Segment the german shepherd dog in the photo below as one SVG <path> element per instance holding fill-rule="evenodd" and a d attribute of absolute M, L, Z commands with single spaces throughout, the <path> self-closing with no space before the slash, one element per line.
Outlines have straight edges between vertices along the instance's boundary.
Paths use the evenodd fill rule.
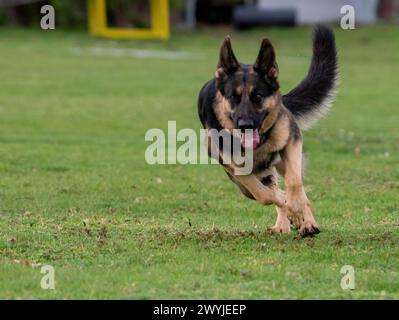
<path fill-rule="evenodd" d="M 278 78 L 278 67 L 274 48 L 268 39 L 263 40 L 256 61 L 253 65 L 239 63 L 233 52 L 229 35 L 224 39 L 221 49 L 215 77 L 204 85 L 199 93 L 198 104 L 199 117 L 205 129 L 227 130 L 233 138 L 233 131 L 240 133 L 241 152 L 250 147 L 253 152 L 253 169 L 249 175 L 236 175 L 234 169 L 234 164 L 223 164 L 223 145 L 218 147 L 218 159 L 229 177 L 239 188 L 244 195 L 264 205 L 275 204 L 277 211 L 277 219 L 272 231 L 279 233 L 289 233 L 291 225 L 297 229 L 302 237 L 311 236 L 319 233 L 320 229 L 314 217 L 312 206 L 305 192 L 303 182 L 303 157 L 302 150 L 303 140 L 300 128 L 305 130 L 327 113 L 335 95 L 338 79 L 337 55 L 334 36 L 329 28 L 316 25 L 313 36 L 313 53 L 310 67 L 307 75 L 298 86 L 285 95 L 280 94 Z M 278 186 L 279 174 L 285 179 L 285 193 Z M 208 143 L 208 154 L 212 154 Z"/>

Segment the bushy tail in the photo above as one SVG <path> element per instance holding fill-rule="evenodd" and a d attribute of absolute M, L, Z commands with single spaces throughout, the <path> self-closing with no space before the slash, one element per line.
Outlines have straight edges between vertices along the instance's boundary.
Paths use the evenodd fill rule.
<path fill-rule="evenodd" d="M 313 54 L 311 64 L 307 75 L 298 86 L 283 96 L 283 104 L 291 111 L 301 128 L 306 129 L 328 113 L 329 109 L 334 98 L 338 82 L 337 54 L 333 32 L 328 28 L 324 26 L 316 26 L 313 35 Z"/>

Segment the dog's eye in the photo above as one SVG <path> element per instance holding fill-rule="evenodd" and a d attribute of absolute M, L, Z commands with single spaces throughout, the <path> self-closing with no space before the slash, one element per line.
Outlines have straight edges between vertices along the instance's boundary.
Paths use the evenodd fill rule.
<path fill-rule="evenodd" d="M 229 100 L 235 103 L 239 103 L 240 99 L 240 96 L 234 93 L 235 94 L 233 94 L 229 96 L 228 97 Z"/>
<path fill-rule="evenodd" d="M 262 101 L 263 97 L 261 95 L 257 94 L 256 94 L 254 95 L 253 96 L 253 101 L 256 103 L 260 103 Z"/>

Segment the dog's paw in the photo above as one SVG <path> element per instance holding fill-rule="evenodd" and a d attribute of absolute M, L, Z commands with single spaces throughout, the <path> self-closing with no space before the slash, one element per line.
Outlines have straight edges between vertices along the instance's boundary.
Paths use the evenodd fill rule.
<path fill-rule="evenodd" d="M 287 207 L 287 215 L 289 219 L 294 226 L 296 228 L 300 228 L 300 227 L 305 219 L 305 216 L 307 208 L 307 204 L 308 202 L 306 196 L 296 196 L 288 195 L 287 198 L 286 209 Z"/>
<path fill-rule="evenodd" d="M 290 215 L 296 215 L 302 217 L 303 217 L 306 211 L 308 203 L 308 199 L 301 197 L 287 197 L 287 201 L 286 206 L 290 213 Z"/>
<path fill-rule="evenodd" d="M 306 219 L 306 214 L 307 206 L 306 202 L 298 201 L 288 201 L 287 204 L 287 216 L 292 225 L 297 229 L 300 229 L 303 223 Z"/>
<path fill-rule="evenodd" d="M 301 225 L 302 226 L 304 219 L 304 213 L 301 211 L 292 211 L 289 207 L 288 209 L 288 213 L 287 215 L 290 222 L 293 226 L 296 229 L 300 229 Z"/>
<path fill-rule="evenodd" d="M 319 233 L 320 233 L 320 228 L 315 221 L 305 221 L 307 220 L 303 221 L 299 229 L 300 236 L 303 238 L 306 237 L 310 237 Z"/>
<path fill-rule="evenodd" d="M 286 221 L 280 221 L 276 222 L 276 223 L 273 227 L 269 228 L 272 233 L 282 234 L 286 234 L 290 233 L 291 230 L 289 221 L 288 220 Z"/>

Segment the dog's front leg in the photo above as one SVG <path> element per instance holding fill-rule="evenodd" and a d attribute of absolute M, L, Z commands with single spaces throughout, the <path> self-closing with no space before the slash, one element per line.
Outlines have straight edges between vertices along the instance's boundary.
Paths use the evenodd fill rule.
<path fill-rule="evenodd" d="M 220 150 L 215 151 L 216 157 L 212 152 L 210 147 L 207 152 L 214 158 L 218 160 L 220 164 L 222 164 L 225 170 L 233 180 L 237 182 L 241 189 L 248 197 L 252 196 L 251 198 L 264 205 L 276 204 L 278 216 L 275 226 L 271 229 L 276 232 L 281 233 L 286 233 L 290 232 L 290 224 L 287 215 L 286 199 L 284 193 L 279 189 L 277 184 L 265 185 L 253 174 L 245 175 L 240 175 L 236 174 L 234 166 L 227 164 L 224 160 L 223 152 L 218 151 Z M 210 138 L 208 141 L 208 146 L 211 146 L 212 142 Z"/>
<path fill-rule="evenodd" d="M 303 169 L 302 164 L 302 139 L 290 139 L 290 140 L 285 148 L 281 153 L 283 163 L 285 184 L 286 188 L 287 212 L 289 220 L 298 228 L 302 236 L 307 236 L 319 233 L 319 227 L 315 221 L 310 203 L 306 195 L 303 184 L 303 177 L 302 173 Z"/>
<path fill-rule="evenodd" d="M 270 186 L 265 185 L 253 174 L 243 175 L 237 174 L 236 169 L 233 164 L 228 164 L 229 162 L 225 160 L 229 158 L 224 155 L 224 153 L 216 148 L 213 150 L 209 147 L 208 152 L 213 158 L 218 159 L 219 163 L 223 165 L 224 168 L 230 175 L 232 177 L 250 193 L 256 201 L 264 205 L 274 204 L 279 207 L 285 207 L 285 197 L 283 192 L 276 185 Z M 212 140 L 208 137 L 208 146 L 212 145 Z"/>
<path fill-rule="evenodd" d="M 272 184 L 266 184 L 261 182 L 262 185 L 258 185 L 258 182 L 252 181 L 252 177 L 249 179 L 243 179 L 233 175 L 229 172 L 232 172 L 232 168 L 225 168 L 228 173 L 230 177 L 239 187 L 242 193 L 248 197 L 255 200 L 264 205 L 275 203 L 273 204 L 279 203 L 276 205 L 277 215 L 277 220 L 275 224 L 271 229 L 275 233 L 290 233 L 290 222 L 287 215 L 287 208 L 285 204 L 285 197 L 282 191 L 278 188 L 278 184 L 270 183 Z M 243 183 L 247 183 L 245 187 Z M 257 177 L 254 178 L 259 181 Z M 251 188 L 252 192 L 248 189 Z"/>
<path fill-rule="evenodd" d="M 275 224 L 271 229 L 273 232 L 280 233 L 290 233 L 290 222 L 288 218 L 287 211 L 288 213 L 287 207 L 285 203 L 285 196 L 283 192 L 279 189 L 277 184 L 265 185 L 262 181 L 259 185 L 259 180 L 256 176 L 254 177 L 241 178 L 238 176 L 234 176 L 230 174 L 230 175 L 236 182 L 239 186 L 241 190 L 246 196 L 256 200 L 260 203 L 264 205 L 275 204 L 277 212 L 277 220 Z"/>
<path fill-rule="evenodd" d="M 283 192 L 276 186 L 268 186 L 263 184 L 254 174 L 244 175 L 238 175 L 234 174 L 234 169 L 229 166 L 225 166 L 226 171 L 227 171 L 233 176 L 235 180 L 251 193 L 254 199 L 258 202 L 264 205 L 269 205 L 274 204 L 277 206 L 282 208 L 285 207 L 285 196 Z"/>

